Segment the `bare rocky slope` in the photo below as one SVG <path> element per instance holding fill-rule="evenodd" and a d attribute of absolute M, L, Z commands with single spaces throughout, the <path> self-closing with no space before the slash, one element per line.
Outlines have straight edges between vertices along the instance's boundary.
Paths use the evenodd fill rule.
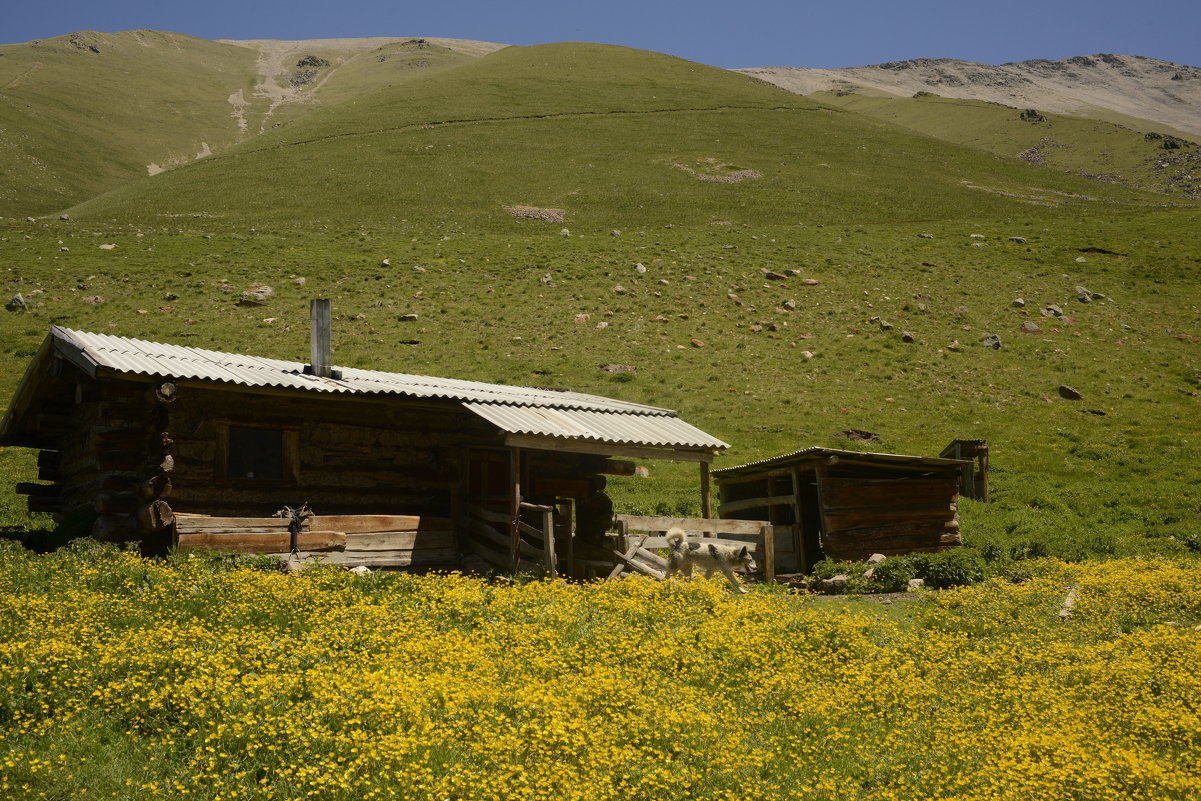
<path fill-rule="evenodd" d="M 997 66 L 953 59 L 921 59 L 842 69 L 816 69 L 777 67 L 736 70 L 803 95 L 824 91 L 865 91 L 907 97 L 923 91 L 947 97 L 988 101 L 1015 107 L 1108 120 L 1148 131 L 1147 120 L 1188 134 L 1201 135 L 1201 69 L 1141 56 L 1102 54 L 1055 61 L 1038 59 Z"/>

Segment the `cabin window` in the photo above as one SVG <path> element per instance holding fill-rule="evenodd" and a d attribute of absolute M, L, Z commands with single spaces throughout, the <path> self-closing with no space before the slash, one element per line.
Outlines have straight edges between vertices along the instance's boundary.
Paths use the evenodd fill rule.
<path fill-rule="evenodd" d="M 296 430 L 254 427 L 230 424 L 226 428 L 223 478 L 239 481 L 295 481 Z"/>

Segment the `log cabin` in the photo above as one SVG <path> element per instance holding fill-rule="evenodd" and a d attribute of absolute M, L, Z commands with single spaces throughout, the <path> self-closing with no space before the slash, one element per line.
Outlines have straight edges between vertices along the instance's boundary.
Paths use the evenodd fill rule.
<path fill-rule="evenodd" d="M 813 447 L 739 466 L 712 471 L 719 493 L 719 517 L 769 521 L 773 525 L 776 569 L 782 573 L 805 573 L 820 559 L 863 560 L 873 554 L 891 555 L 918 552 L 937 552 L 961 545 L 958 510 L 960 496 L 987 499 L 987 443 L 977 440 L 956 440 L 938 458 Z"/>
<path fill-rule="evenodd" d="M 313 358 L 306 364 L 53 327 L 29 365 L 0 424 L 0 445 L 38 449 L 38 481 L 18 484 L 31 510 L 90 519 L 92 535 L 105 541 L 140 542 L 145 552 L 164 552 L 172 546 L 290 554 L 339 564 L 415 568 L 517 568 L 535 561 L 585 577 L 607 573 L 614 563 L 602 540 L 613 522 L 613 506 L 604 492 L 606 476 L 634 474 L 633 458 L 697 462 L 706 491 L 708 464 L 729 445 L 680 419 L 672 410 L 584 394 L 333 366 L 329 351 L 329 302 L 313 301 Z"/>

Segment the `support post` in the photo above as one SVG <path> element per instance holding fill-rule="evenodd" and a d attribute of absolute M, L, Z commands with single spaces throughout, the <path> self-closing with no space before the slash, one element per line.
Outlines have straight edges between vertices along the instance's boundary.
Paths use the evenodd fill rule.
<path fill-rule="evenodd" d="M 517 571 L 520 566 L 520 531 L 519 527 L 521 496 L 520 460 L 521 453 L 519 448 L 511 448 L 510 453 L 511 492 L 510 503 L 510 529 L 512 570 Z"/>
<path fill-rule="evenodd" d="M 700 475 L 701 497 L 702 517 L 706 519 L 712 518 L 712 509 L 710 483 L 709 466 L 708 462 L 702 461 L 700 464 Z"/>
<path fill-rule="evenodd" d="M 555 532 L 554 527 L 553 508 L 549 507 L 542 512 L 544 539 L 544 555 L 549 578 L 553 579 L 557 577 Z"/>

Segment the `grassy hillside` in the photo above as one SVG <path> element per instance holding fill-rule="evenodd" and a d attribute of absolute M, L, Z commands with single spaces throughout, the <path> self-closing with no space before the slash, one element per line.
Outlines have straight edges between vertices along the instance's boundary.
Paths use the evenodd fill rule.
<path fill-rule="evenodd" d="M 47 215 L 150 174 L 202 158 L 281 123 L 300 118 L 325 102 L 337 102 L 382 87 L 400 84 L 426 72 L 475 57 L 426 40 L 320 40 L 316 43 L 263 41 L 244 45 L 214 42 L 178 34 L 141 30 L 108 34 L 88 31 L 18 45 L 0 45 L 0 216 Z"/>
<path fill-rule="evenodd" d="M 987 102 L 939 97 L 935 95 L 907 98 L 873 96 L 869 93 L 822 92 L 809 96 L 816 100 L 884 120 L 945 141 L 976 148 L 1005 157 L 1015 157 L 1061 171 L 1147 189 L 1179 198 L 1201 199 L 1201 147 L 1192 136 L 1141 121 L 1141 128 L 1130 127 L 1140 121 L 1128 120 L 1126 125 L 1077 117 L 1039 113 L 1023 116 L 1027 111 Z"/>
<path fill-rule="evenodd" d="M 722 222 L 761 224 L 858 220 L 866 222 L 989 217 L 1021 212 L 1026 205 L 1076 209 L 1097 200 L 1146 204 L 1144 195 L 991 156 L 802 98 L 744 76 L 653 53 L 599 45 L 550 45 L 506 50 L 408 82 L 325 107 L 212 158 L 133 184 L 75 207 L 71 213 L 88 219 L 130 222 L 181 215 L 273 225 L 352 220 L 384 224 L 438 221 L 448 228 L 513 229 L 506 208 L 519 205 L 562 210 L 567 224 L 595 228 Z M 734 183 L 706 179 L 740 176 L 751 176 Z"/>
<path fill-rule="evenodd" d="M 52 213 L 147 174 L 149 165 L 168 166 L 226 146 L 239 138 L 240 131 L 227 98 L 238 90 L 251 97 L 255 72 L 255 54 L 247 49 L 177 34 L 143 31 L 102 34 L 87 31 L 19 45 L 0 45 L 0 216 L 25 216 Z"/>
<path fill-rule="evenodd" d="M 967 541 L 997 563 L 1047 552 L 1063 557 L 1200 550 L 1195 517 L 1201 505 L 1201 476 L 1193 456 L 1201 430 L 1201 254 L 1196 243 L 1199 207 L 999 157 L 799 97 L 742 76 L 646 52 L 588 44 L 507 49 L 312 112 L 200 162 L 148 178 L 72 209 L 72 221 L 4 222 L 0 228 L 0 293 L 26 295 L 30 311 L 0 315 L 0 400 L 4 402 L 50 324 L 289 358 L 305 356 L 308 298 L 334 298 L 338 364 L 580 390 L 681 409 L 686 419 L 735 445 L 717 466 L 733 465 L 811 445 L 847 446 L 833 434 L 850 427 L 877 432 L 872 449 L 934 455 L 952 438 L 986 438 L 993 445 L 994 504 L 963 504 Z M 652 478 L 614 482 L 620 510 L 665 513 L 697 511 L 696 475 L 691 467 L 653 464 Z M 32 453 L 8 452 L 0 460 L 3 520 L 27 521 L 10 486 L 31 476 Z M 267 308 L 240 308 L 222 286 L 245 289 L 262 283 L 277 289 Z M 505 209 L 516 204 L 564 210 L 563 222 L 513 218 Z M 1061 383 L 1082 391 L 1080 403 L 1060 398 Z M 607 362 L 632 365 L 635 373 L 604 373 Z M 988 333 L 1001 337 L 1000 350 L 980 343 Z"/>

